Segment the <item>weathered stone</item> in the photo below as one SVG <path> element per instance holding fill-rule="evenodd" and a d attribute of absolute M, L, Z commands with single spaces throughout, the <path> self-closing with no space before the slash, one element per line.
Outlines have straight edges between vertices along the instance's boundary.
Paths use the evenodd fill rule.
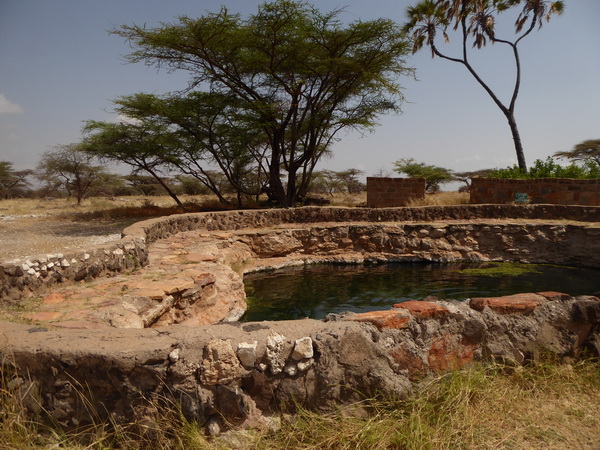
<path fill-rule="evenodd" d="M 240 361 L 244 367 L 249 369 L 253 367 L 256 362 L 257 358 L 257 354 L 256 353 L 258 341 L 253 341 L 253 343 L 244 342 L 238 343 L 237 355 Z"/>
<path fill-rule="evenodd" d="M 296 375 L 298 372 L 298 366 L 293 361 L 289 361 L 285 366 L 283 370 L 287 375 L 292 376 Z"/>
<path fill-rule="evenodd" d="M 447 333 L 433 342 L 428 354 L 428 363 L 429 369 L 437 372 L 441 372 L 449 370 L 456 370 L 472 362 L 477 345 L 466 340 L 457 335 Z"/>
<path fill-rule="evenodd" d="M 407 328 L 411 318 L 411 314 L 404 310 L 391 310 L 389 311 L 374 311 L 350 315 L 343 318 L 344 321 L 351 321 L 371 323 L 381 330 L 385 328 L 396 329 L 402 329 Z"/>
<path fill-rule="evenodd" d="M 474 309 L 481 312 L 486 306 L 493 310 L 502 314 L 508 314 L 515 313 L 524 314 L 529 313 L 548 300 L 541 295 L 530 293 L 523 293 L 506 296 L 483 298 L 473 298 L 469 301 L 469 305 Z"/>
<path fill-rule="evenodd" d="M 600 323 L 600 298 L 593 296 L 580 296 L 575 298 L 572 309 L 572 317 L 575 322 L 579 322 L 595 324 Z"/>
<path fill-rule="evenodd" d="M 291 356 L 294 360 L 299 361 L 303 359 L 312 358 L 314 354 L 313 347 L 312 339 L 309 337 L 303 337 L 305 338 L 297 339 L 295 342 L 294 348 Z"/>
<path fill-rule="evenodd" d="M 281 334 L 271 331 L 267 337 L 266 350 L 266 355 L 268 366 L 270 367 L 271 373 L 276 374 L 281 373 L 284 367 L 287 358 L 286 351 L 286 338 Z"/>
<path fill-rule="evenodd" d="M 545 291 L 541 292 L 537 292 L 537 294 L 542 296 L 546 298 L 547 300 L 552 301 L 563 301 L 568 300 L 572 297 L 571 296 L 567 294 L 553 291 Z"/>
<path fill-rule="evenodd" d="M 393 308 L 405 309 L 411 313 L 416 319 L 438 319 L 447 317 L 450 313 L 449 309 L 439 304 L 423 301 L 408 301 L 400 303 L 394 304 Z"/>
<path fill-rule="evenodd" d="M 232 347 L 229 339 L 225 340 L 221 339 L 213 339 L 209 341 L 204 349 L 204 357 L 201 363 L 200 372 L 200 380 L 203 384 L 210 385 L 228 384 L 237 380 L 242 372 L 243 369 Z"/>
<path fill-rule="evenodd" d="M 297 363 L 297 367 L 299 371 L 303 372 L 307 370 L 314 364 L 314 360 L 312 358 L 307 360 L 299 361 Z"/>
<path fill-rule="evenodd" d="M 180 358 L 180 350 L 181 349 L 177 348 L 170 352 L 168 357 L 170 362 L 172 363 L 176 363 Z"/>

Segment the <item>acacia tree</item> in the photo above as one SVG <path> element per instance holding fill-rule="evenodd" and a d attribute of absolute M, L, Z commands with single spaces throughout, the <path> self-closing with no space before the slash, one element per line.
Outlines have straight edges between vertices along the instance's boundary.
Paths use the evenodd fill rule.
<path fill-rule="evenodd" d="M 242 207 L 243 196 L 258 196 L 265 188 L 267 181 L 266 154 L 268 146 L 264 136 L 255 125 L 254 120 L 247 118 L 237 106 L 236 99 L 220 93 L 193 92 L 185 95 L 159 96 L 141 93 L 120 98 L 115 103 L 119 105 L 118 112 L 133 118 L 140 122 L 150 121 L 161 124 L 180 144 L 177 148 L 162 157 L 183 174 L 194 177 L 216 194 L 221 202 L 227 203 L 218 179 L 214 176 L 216 167 L 236 194 L 238 207 Z"/>
<path fill-rule="evenodd" d="M 586 140 L 574 146 L 572 150 L 556 152 L 554 156 L 561 158 L 567 158 L 573 161 L 594 161 L 600 167 L 600 139 L 595 139 L 593 140 Z"/>
<path fill-rule="evenodd" d="M 132 175 L 136 175 L 142 172 L 146 172 L 156 180 L 184 212 L 188 210 L 164 179 L 163 169 L 167 166 L 167 158 L 174 153 L 180 144 L 169 131 L 168 127 L 158 123 L 133 121 L 129 123 L 123 122 L 113 123 L 97 121 L 88 121 L 84 127 L 85 138 L 79 145 L 79 149 L 89 155 L 106 160 L 118 161 L 129 165 L 133 168 Z"/>
<path fill-rule="evenodd" d="M 58 145 L 51 151 L 44 153 L 37 167 L 36 176 L 42 181 L 52 188 L 64 188 L 67 192 L 68 198 L 75 196 L 79 206 L 88 195 L 91 186 L 107 173 L 104 168 L 94 164 L 95 160 L 94 156 L 86 153 L 81 150 L 77 144 L 68 144 L 66 145 Z"/>
<path fill-rule="evenodd" d="M 447 183 L 455 180 L 453 172 L 449 169 L 423 163 L 417 163 L 413 158 L 408 158 L 406 159 L 401 159 L 393 163 L 395 167 L 394 171 L 401 174 L 404 173 L 410 178 L 424 178 L 425 180 L 426 191 L 431 193 L 438 192 L 441 184 Z"/>
<path fill-rule="evenodd" d="M 30 182 L 26 179 L 33 174 L 33 170 L 22 170 L 18 171 L 13 169 L 13 163 L 6 161 L 0 161 L 0 198 L 11 198 L 21 193 L 30 187 Z"/>
<path fill-rule="evenodd" d="M 522 0 L 424 0 L 407 9 L 408 22 L 403 29 L 413 35 L 413 53 L 427 45 L 431 50 L 432 57 L 437 56 L 452 62 L 462 64 L 483 88 L 502 112 L 508 121 L 514 143 L 519 169 L 526 172 L 527 168 L 524 152 L 515 116 L 515 106 L 519 92 L 521 77 L 521 63 L 518 48 L 519 43 L 537 27 L 541 27 L 544 21 L 549 21 L 552 14 L 561 14 L 564 8 L 564 1 Z M 511 49 L 515 65 L 515 81 L 509 103 L 501 101 L 489 85 L 481 77 L 469 60 L 469 47 L 480 49 L 489 42 L 507 46 Z M 514 7 L 522 7 L 515 23 L 515 36 L 513 40 L 498 37 L 496 33 L 496 20 L 500 14 Z M 450 56 L 441 52 L 436 44 L 440 34 L 447 43 L 450 28 L 456 32 L 461 40 L 462 55 Z"/>
<path fill-rule="evenodd" d="M 222 8 L 219 12 L 206 14 L 197 19 L 181 16 L 178 22 L 150 29 L 139 25 L 122 26 L 112 32 L 127 39 L 135 50 L 128 57 L 131 62 L 141 62 L 154 67 L 185 71 L 190 75 L 188 90 L 205 90 L 227 96 L 238 113 L 262 133 L 270 154 L 265 156 L 269 182 L 264 191 L 282 206 L 292 206 L 306 194 L 314 167 L 322 156 L 327 153 L 340 130 L 351 128 L 366 131 L 373 129 L 380 114 L 397 111 L 402 97 L 397 76 L 413 73 L 404 64 L 403 58 L 408 50 L 407 42 L 399 27 L 389 20 L 358 21 L 345 26 L 337 19 L 341 10 L 324 13 L 301 1 L 278 0 L 260 6 L 257 13 L 245 19 Z"/>

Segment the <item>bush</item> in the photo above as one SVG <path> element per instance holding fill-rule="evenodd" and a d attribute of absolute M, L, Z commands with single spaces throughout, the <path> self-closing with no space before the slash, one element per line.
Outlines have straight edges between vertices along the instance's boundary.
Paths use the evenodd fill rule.
<path fill-rule="evenodd" d="M 600 167 L 592 161 L 585 161 L 581 166 L 573 162 L 567 166 L 561 166 L 551 157 L 547 157 L 546 160 L 537 159 L 528 172 L 524 172 L 516 165 L 502 169 L 497 169 L 490 172 L 488 176 L 494 178 L 517 179 L 554 178 L 588 179 L 600 178 Z"/>

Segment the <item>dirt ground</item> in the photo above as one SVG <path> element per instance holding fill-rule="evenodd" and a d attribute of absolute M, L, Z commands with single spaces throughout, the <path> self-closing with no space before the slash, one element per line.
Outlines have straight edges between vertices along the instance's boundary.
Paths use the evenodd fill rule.
<path fill-rule="evenodd" d="M 81 248 L 85 248 L 120 239 L 122 231 L 130 222 L 95 221 L 77 222 L 58 220 L 56 217 L 32 214 L 26 215 L 0 215 L 0 261 L 4 261 L 44 254 L 66 253 Z"/>

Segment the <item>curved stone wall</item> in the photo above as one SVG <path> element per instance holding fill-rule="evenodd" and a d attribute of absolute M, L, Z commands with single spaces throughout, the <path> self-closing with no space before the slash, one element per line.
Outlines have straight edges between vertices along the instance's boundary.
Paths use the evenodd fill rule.
<path fill-rule="evenodd" d="M 21 299 L 42 294 L 54 285 L 82 280 L 87 280 L 133 269 L 148 263 L 147 245 L 155 241 L 181 232 L 201 229 L 211 231 L 269 227 L 286 223 L 377 222 L 442 222 L 451 220 L 508 219 L 558 220 L 600 223 L 600 207 L 549 205 L 460 205 L 443 207 L 396 208 L 371 209 L 367 208 L 328 208 L 312 207 L 288 209 L 257 210 L 183 214 L 140 222 L 124 230 L 123 237 L 118 243 L 64 255 L 39 255 L 26 260 L 13 260 L 0 263 L 0 297 L 4 303 L 17 302 Z"/>
<path fill-rule="evenodd" d="M 223 323 L 210 326 L 173 326 L 141 329 L 70 330 L 0 322 L 0 346 L 4 374 L 11 389 L 23 396 L 33 415 L 43 408 L 55 421 L 66 425 L 85 424 L 95 414 L 121 422 L 151 418 L 157 402 L 172 401 L 180 404 L 185 415 L 206 425 L 213 431 L 226 426 L 268 426 L 273 415 L 297 405 L 323 408 L 378 393 L 397 396 L 408 395 L 418 380 L 477 361 L 501 360 L 517 365 L 548 351 L 563 357 L 576 357 L 584 350 L 600 356 L 600 299 L 593 296 L 571 297 L 562 293 L 542 292 L 499 298 L 473 299 L 463 302 L 444 301 L 404 302 L 387 311 L 332 317 L 330 321 L 302 320 L 281 322 Z M 136 242 L 141 252 L 148 252 L 148 245 L 174 237 L 216 239 L 214 259 L 247 271 L 289 263 L 344 258 L 388 260 L 397 258 L 444 259 L 504 259 L 577 264 L 600 268 L 600 208 L 535 206 L 500 207 L 486 205 L 477 207 L 409 208 L 383 210 L 324 208 L 191 214 L 141 222 L 126 230 L 123 242 Z M 36 287 L 27 284 L 18 292 L 35 292 Z M 561 218 L 580 221 L 576 224 L 561 222 Z"/>

